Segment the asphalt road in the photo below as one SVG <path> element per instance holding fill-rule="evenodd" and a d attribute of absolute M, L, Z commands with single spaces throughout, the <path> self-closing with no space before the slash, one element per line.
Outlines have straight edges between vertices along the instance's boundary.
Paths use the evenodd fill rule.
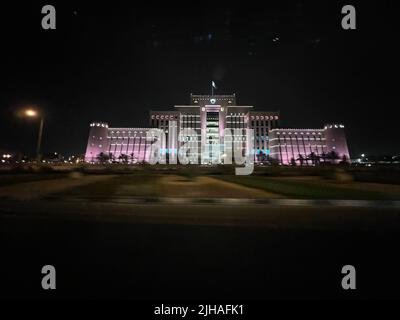
<path fill-rule="evenodd" d="M 122 298 L 165 301 L 173 299 L 188 300 L 232 299 L 237 301 L 269 299 L 346 298 L 400 298 L 398 288 L 400 284 L 398 250 L 400 222 L 398 210 L 341 208 L 307 208 L 285 207 L 200 205 L 190 206 L 92 204 L 48 202 L 34 202 L 0 203 L 1 269 L 1 296 L 8 298 Z M 57 289 L 53 291 L 41 290 L 41 267 L 47 264 L 55 265 L 57 275 Z M 357 273 L 357 288 L 354 292 L 341 289 L 342 267 L 348 264 L 355 265 Z"/>

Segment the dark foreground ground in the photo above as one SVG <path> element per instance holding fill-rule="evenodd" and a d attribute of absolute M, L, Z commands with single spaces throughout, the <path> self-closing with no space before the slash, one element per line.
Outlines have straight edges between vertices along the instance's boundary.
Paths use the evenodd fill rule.
<path fill-rule="evenodd" d="M 173 299 L 188 300 L 233 299 L 237 301 L 289 298 L 400 298 L 400 268 L 398 246 L 400 242 L 399 211 L 394 209 L 330 208 L 295 207 L 235 206 L 203 205 L 187 206 L 92 204 L 19 202 L 0 204 L 1 258 L 1 297 L 6 298 L 121 298 L 166 301 Z M 347 264 L 355 265 L 357 272 L 357 290 L 349 292 L 341 288 L 341 267 Z M 41 267 L 46 264 L 55 265 L 57 273 L 57 289 L 53 291 L 41 290 Z"/>

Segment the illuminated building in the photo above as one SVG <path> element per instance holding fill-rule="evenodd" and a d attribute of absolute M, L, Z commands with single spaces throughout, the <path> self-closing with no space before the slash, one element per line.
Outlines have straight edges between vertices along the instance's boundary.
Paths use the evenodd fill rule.
<path fill-rule="evenodd" d="M 168 131 L 170 121 L 176 121 L 180 132 L 186 128 L 190 128 L 196 131 L 198 141 L 202 141 L 200 148 L 206 150 L 204 157 L 200 160 L 204 163 L 209 163 L 213 157 L 220 157 L 224 152 L 224 129 L 245 129 L 249 128 L 255 130 L 254 154 L 258 158 L 265 156 L 269 153 L 268 146 L 268 131 L 278 126 L 279 120 L 279 112 L 261 111 L 257 112 L 253 111 L 253 106 L 240 106 L 236 104 L 236 95 L 190 95 L 190 105 L 176 105 L 173 111 L 150 111 L 150 126 Z M 220 155 L 214 155 L 212 146 L 219 150 Z M 174 145 L 172 148 L 168 148 L 167 152 L 176 151 Z M 169 140 L 167 131 L 167 141 Z"/>
<path fill-rule="evenodd" d="M 350 161 L 349 153 L 343 125 L 339 124 L 330 124 L 321 129 L 286 129 L 276 128 L 270 131 L 269 136 L 270 145 L 269 143 L 271 157 L 279 161 L 279 163 L 286 165 L 294 164 L 307 165 L 314 165 L 323 162 L 332 162 L 336 163 L 342 161 Z"/>
<path fill-rule="evenodd" d="M 280 114 L 276 111 L 255 111 L 253 106 L 236 105 L 236 95 L 190 95 L 190 105 L 175 105 L 172 111 L 150 111 L 150 128 L 113 128 L 102 122 L 95 122 L 90 125 L 90 132 L 84 161 L 91 162 L 98 162 L 102 159 L 98 155 L 108 155 L 111 161 L 135 163 L 148 161 L 150 156 L 150 146 L 153 142 L 146 139 L 146 133 L 152 128 L 162 129 L 166 136 L 166 141 L 159 151 L 168 158 L 176 155 L 181 142 L 177 142 L 173 137 L 177 132 L 181 132 L 185 129 L 193 129 L 194 138 L 199 142 L 199 163 L 207 164 L 214 163 L 212 159 L 218 159 L 217 163 L 223 162 L 225 129 L 254 129 L 254 148 L 251 152 L 254 156 L 254 161 L 258 163 L 267 161 L 270 156 L 283 164 L 290 164 L 292 158 L 297 159 L 300 155 L 306 157 L 313 153 L 320 155 L 334 150 L 338 152 L 340 156 L 344 155 L 349 159 L 346 141 L 341 128 L 329 127 L 319 130 L 279 129 Z M 288 139 L 292 136 L 298 139 Z"/>
<path fill-rule="evenodd" d="M 90 132 L 85 157 L 85 162 L 101 162 L 101 155 L 108 156 L 110 161 L 122 162 L 126 161 L 130 163 L 143 162 L 148 161 L 149 155 L 147 152 L 151 142 L 146 141 L 146 133 L 150 128 L 110 128 L 107 123 L 101 122 L 95 122 L 90 124 Z"/>

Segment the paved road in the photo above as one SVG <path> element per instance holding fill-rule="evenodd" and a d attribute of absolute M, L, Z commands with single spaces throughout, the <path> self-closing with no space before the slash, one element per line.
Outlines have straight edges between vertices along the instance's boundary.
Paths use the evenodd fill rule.
<path fill-rule="evenodd" d="M 295 208 L 255 206 L 185 206 L 90 204 L 47 202 L 0 203 L 0 231 L 2 247 L 1 294 L 10 297 L 63 298 L 120 298 L 145 299 L 218 299 L 318 298 L 400 297 L 398 289 L 400 283 L 398 254 L 399 232 L 399 210 L 339 208 Z M 40 289 L 41 276 L 40 271 L 43 264 L 53 264 L 57 270 L 57 291 L 45 292 Z M 341 290 L 341 267 L 346 264 L 353 264 L 357 270 L 357 291 L 351 292 Z"/>

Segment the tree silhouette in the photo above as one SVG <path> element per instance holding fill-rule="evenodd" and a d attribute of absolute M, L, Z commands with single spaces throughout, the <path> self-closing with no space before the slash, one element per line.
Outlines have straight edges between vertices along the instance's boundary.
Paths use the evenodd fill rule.
<path fill-rule="evenodd" d="M 106 154 L 102 152 L 98 154 L 96 158 L 98 162 L 103 164 L 107 162 L 109 162 L 110 158 L 110 155 Z"/>
<path fill-rule="evenodd" d="M 311 161 L 313 165 L 317 165 L 320 164 L 320 156 L 319 156 L 313 152 L 311 152 L 307 157 L 307 159 L 311 160 Z"/>
<path fill-rule="evenodd" d="M 339 158 L 339 156 L 337 152 L 333 150 L 331 151 L 327 154 L 326 158 L 330 160 L 334 163 L 336 159 L 337 161 Z"/>
<path fill-rule="evenodd" d="M 118 158 L 119 161 L 123 163 L 127 163 L 128 161 L 128 155 L 124 154 L 120 154 Z"/>
<path fill-rule="evenodd" d="M 316 161 L 316 156 L 314 152 L 311 152 L 307 157 L 307 159 L 311 160 L 312 165 L 315 165 Z"/>
<path fill-rule="evenodd" d="M 300 162 L 300 166 L 303 166 L 304 162 L 304 158 L 303 155 L 299 154 L 298 157 L 298 159 L 296 159 Z"/>

